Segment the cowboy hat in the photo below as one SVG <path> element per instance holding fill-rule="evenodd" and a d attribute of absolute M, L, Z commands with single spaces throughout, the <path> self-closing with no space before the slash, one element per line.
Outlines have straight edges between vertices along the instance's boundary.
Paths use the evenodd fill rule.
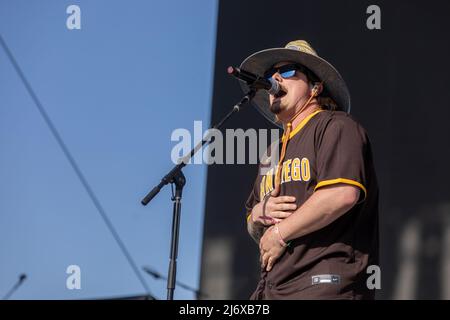
<path fill-rule="evenodd" d="M 323 82 L 324 92 L 322 95 L 327 95 L 335 101 L 339 109 L 344 111 L 350 114 L 350 95 L 347 86 L 339 73 L 329 62 L 318 56 L 315 50 L 305 40 L 296 40 L 288 43 L 284 48 L 276 48 L 266 49 L 255 53 L 246 58 L 241 64 L 240 68 L 260 76 L 263 76 L 265 72 L 271 68 L 277 63 L 286 61 L 287 62 L 297 63 L 310 70 L 319 80 Z M 276 119 L 275 115 L 269 110 L 269 100 L 267 91 L 263 90 L 258 90 L 252 102 L 257 109 L 269 120 L 277 126 L 281 127 L 281 125 Z M 240 82 L 242 90 L 247 93 L 249 89 L 246 83 Z"/>

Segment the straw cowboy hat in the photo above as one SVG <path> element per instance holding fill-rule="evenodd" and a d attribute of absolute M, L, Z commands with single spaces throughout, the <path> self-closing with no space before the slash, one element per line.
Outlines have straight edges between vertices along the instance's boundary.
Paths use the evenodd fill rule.
<path fill-rule="evenodd" d="M 288 43 L 284 48 L 276 48 L 266 49 L 255 53 L 246 58 L 242 63 L 240 68 L 260 76 L 263 76 L 265 72 L 271 68 L 277 63 L 285 61 L 293 63 L 297 63 L 310 70 L 319 80 L 323 82 L 324 90 L 320 96 L 328 96 L 335 101 L 340 110 L 350 113 L 350 95 L 347 86 L 339 73 L 329 62 L 318 56 L 315 50 L 305 40 L 296 40 Z M 269 110 L 269 99 L 267 91 L 263 90 L 258 90 L 252 101 L 259 111 L 269 120 L 277 126 L 282 126 L 276 119 L 275 115 Z M 241 88 L 248 93 L 248 86 L 241 82 Z"/>

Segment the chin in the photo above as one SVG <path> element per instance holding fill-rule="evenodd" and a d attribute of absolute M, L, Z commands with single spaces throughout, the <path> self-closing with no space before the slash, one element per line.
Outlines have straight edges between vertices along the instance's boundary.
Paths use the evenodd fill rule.
<path fill-rule="evenodd" d="M 270 111 L 273 113 L 278 115 L 286 109 L 286 107 L 279 102 L 275 102 L 275 103 L 270 105 Z"/>
<path fill-rule="evenodd" d="M 280 105 L 271 105 L 270 107 L 270 111 L 273 113 L 278 115 L 282 110 L 281 109 Z"/>

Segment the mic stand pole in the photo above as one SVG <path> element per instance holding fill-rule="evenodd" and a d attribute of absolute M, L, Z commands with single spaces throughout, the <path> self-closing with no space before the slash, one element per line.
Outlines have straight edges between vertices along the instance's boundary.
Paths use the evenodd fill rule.
<path fill-rule="evenodd" d="M 176 283 L 179 286 L 185 289 L 194 293 L 195 293 L 197 301 L 198 299 L 205 297 L 203 298 L 208 298 L 209 296 L 205 293 L 197 289 L 177 280 Z M 142 269 L 148 274 L 154 278 L 156 279 L 167 280 L 167 277 L 162 276 L 162 275 L 155 271 L 154 271 L 147 267 L 143 267 Z"/>
<path fill-rule="evenodd" d="M 184 174 L 182 173 L 182 169 L 196 153 L 200 149 L 206 144 L 210 144 L 210 136 L 208 135 L 193 148 L 189 154 L 179 160 L 177 165 L 167 174 L 162 178 L 160 183 L 151 190 L 144 198 L 141 202 L 142 205 L 147 205 L 159 192 L 164 186 L 170 183 L 175 186 L 175 193 L 172 197 L 173 205 L 172 233 L 168 276 L 167 279 L 167 300 L 173 300 L 173 296 L 176 282 L 176 274 L 179 234 L 179 230 L 181 207 L 182 192 L 186 181 Z M 220 128 L 227 119 L 234 113 L 240 111 L 240 107 L 251 100 L 256 95 L 256 89 L 251 88 L 249 91 L 220 122 L 212 127 L 214 130 Z"/>

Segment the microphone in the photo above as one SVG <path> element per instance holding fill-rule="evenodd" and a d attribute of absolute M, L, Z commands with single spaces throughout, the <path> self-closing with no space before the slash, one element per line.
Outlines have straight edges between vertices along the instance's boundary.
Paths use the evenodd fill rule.
<path fill-rule="evenodd" d="M 229 66 L 227 70 L 228 74 L 229 74 L 235 77 L 239 80 L 244 82 L 250 87 L 254 89 L 263 89 L 268 91 L 272 95 L 276 95 L 280 91 L 280 87 L 277 81 L 272 79 L 268 80 L 262 77 L 256 75 L 252 73 L 236 67 Z"/>

